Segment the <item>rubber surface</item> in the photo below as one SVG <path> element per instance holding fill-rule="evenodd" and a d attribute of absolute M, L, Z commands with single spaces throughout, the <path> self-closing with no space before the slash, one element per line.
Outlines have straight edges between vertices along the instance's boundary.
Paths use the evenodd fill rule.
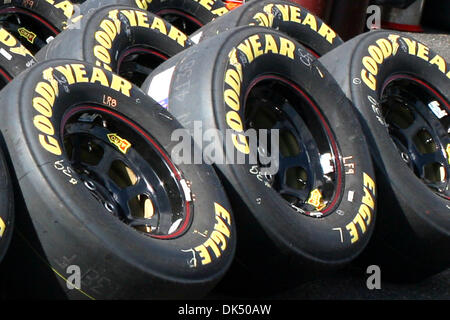
<path fill-rule="evenodd" d="M 342 44 L 343 40 L 324 22 L 304 8 L 292 2 L 282 1 L 265 0 L 263 1 L 255 1 L 249 2 L 223 16 L 219 17 L 212 22 L 206 25 L 190 36 L 197 43 L 205 39 L 216 35 L 221 32 L 231 29 L 237 26 L 252 25 L 261 26 L 275 29 L 288 35 L 293 38 L 306 47 L 317 56 L 321 56 Z"/>
<path fill-rule="evenodd" d="M 223 134 L 228 130 L 240 135 L 239 128 L 243 124 L 245 95 L 254 80 L 269 75 L 284 78 L 293 86 L 304 92 L 317 107 L 309 112 L 317 112 L 323 116 L 322 125 L 329 128 L 330 135 L 334 138 L 341 159 L 352 159 L 355 170 L 343 169 L 348 167 L 341 162 L 335 170 L 342 173 L 342 181 L 333 204 L 329 205 L 322 217 L 316 218 L 297 212 L 273 189 L 260 180 L 248 161 L 241 165 L 215 164 L 222 177 L 236 213 L 239 240 L 237 261 L 245 266 L 250 273 L 240 282 L 244 286 L 254 278 L 261 285 L 293 284 L 295 279 L 315 270 L 326 269 L 342 265 L 354 259 L 364 248 L 371 234 L 375 213 L 373 204 L 364 211 L 364 217 L 357 212 L 365 206 L 361 201 L 375 198 L 376 194 L 371 161 L 365 140 L 353 109 L 331 76 L 306 49 L 280 32 L 261 27 L 239 27 L 201 42 L 159 66 L 143 84 L 143 90 L 159 101 L 168 101 L 168 110 L 193 134 L 197 143 L 202 144 L 201 135 L 194 135 L 200 126 L 205 131 L 211 129 L 219 130 Z M 231 85 L 240 99 L 233 106 L 240 118 L 224 100 Z M 223 79 L 235 69 L 242 73 L 242 80 L 235 83 Z M 276 273 L 261 281 L 262 274 L 271 270 L 280 270 Z M 224 152 L 227 144 L 237 146 L 224 135 Z M 300 268 L 308 272 L 295 272 Z"/>
<path fill-rule="evenodd" d="M 32 54 L 13 36 L 6 30 L 0 27 L 0 74 L 2 79 L 4 83 L 11 81 L 12 79 L 23 71 L 30 67 L 36 63 L 36 61 Z"/>
<path fill-rule="evenodd" d="M 25 269 L 34 266 L 15 263 L 17 271 L 10 276 L 17 290 L 31 292 L 43 287 L 49 288 L 40 297 L 53 293 L 63 293 L 62 297 L 100 299 L 145 299 L 194 298 L 204 296 L 223 276 L 233 259 L 235 244 L 235 227 L 229 203 L 219 180 L 210 166 L 183 164 L 171 166 L 174 176 L 190 182 L 191 200 L 187 199 L 190 210 L 180 232 L 175 238 L 161 239 L 142 234 L 108 213 L 102 204 L 94 198 L 77 174 L 70 166 L 61 137 L 63 123 L 73 115 L 88 112 L 99 113 L 127 126 L 134 134 L 122 133 L 132 146 L 143 139 L 154 142 L 162 154 L 169 154 L 179 142 L 171 139 L 171 132 L 182 128 L 175 119 L 140 90 L 127 81 L 103 69 L 76 60 L 52 60 L 40 64 L 14 79 L 0 94 L 5 112 L 1 120 L 2 132 L 23 199 L 17 218 L 18 232 L 44 263 L 36 264 L 35 274 L 43 274 L 31 282 L 21 280 Z M 65 280 L 71 275 L 67 268 L 72 265 L 79 266 L 81 273 L 81 283 L 79 289 L 69 290 Z M 53 281 L 46 281 L 45 274 L 53 274 Z M 56 278 L 60 285 L 53 287 Z"/>
<path fill-rule="evenodd" d="M 349 99 L 353 102 L 359 113 L 376 167 L 376 176 L 379 183 L 379 217 L 373 238 L 365 255 L 369 263 L 380 265 L 386 276 L 398 281 L 417 281 L 447 268 L 450 264 L 450 256 L 445 253 L 450 251 L 450 226 L 449 201 L 435 193 L 416 177 L 403 161 L 386 128 L 386 123 L 380 108 L 380 95 L 385 82 L 393 76 L 405 75 L 420 80 L 423 85 L 436 93 L 447 105 L 441 105 L 448 113 L 448 103 L 450 99 L 450 75 L 446 61 L 427 47 L 414 39 L 394 32 L 376 31 L 358 36 L 320 59 L 337 80 Z"/>
<path fill-rule="evenodd" d="M 153 14 L 143 10 L 125 6 L 110 5 L 91 11 L 79 21 L 79 27 L 64 31 L 35 56 L 40 61 L 56 58 L 76 59 L 89 62 L 114 72 L 118 73 L 122 58 L 127 51 L 144 49 L 163 60 L 168 59 L 193 44 L 185 34 L 167 22 Z"/>

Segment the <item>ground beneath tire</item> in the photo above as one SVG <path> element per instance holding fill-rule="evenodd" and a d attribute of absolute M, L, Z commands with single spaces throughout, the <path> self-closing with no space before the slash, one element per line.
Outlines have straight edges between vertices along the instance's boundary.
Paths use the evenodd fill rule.
<path fill-rule="evenodd" d="M 386 300 L 450 300 L 450 269 L 447 270 L 424 281 L 416 284 L 398 284 L 381 280 L 381 289 L 377 290 L 369 290 L 366 285 L 368 275 L 364 273 L 349 270 L 332 278 L 314 281 L 309 282 L 292 290 L 272 296 L 271 299 L 281 299 L 285 300 L 294 299 L 310 299 L 319 300 L 324 299 L 328 300 L 343 299 Z"/>
<path fill-rule="evenodd" d="M 443 272 L 418 283 L 410 284 L 401 284 L 383 280 L 383 274 L 381 270 L 381 289 L 369 290 L 366 283 L 369 276 L 365 271 L 360 269 L 350 267 L 333 275 L 324 278 L 306 282 L 292 289 L 274 294 L 261 298 L 256 298 L 251 296 L 241 297 L 238 295 L 224 295 L 214 290 L 206 299 L 209 300 L 244 300 L 248 299 L 275 300 L 450 300 L 450 268 Z"/>

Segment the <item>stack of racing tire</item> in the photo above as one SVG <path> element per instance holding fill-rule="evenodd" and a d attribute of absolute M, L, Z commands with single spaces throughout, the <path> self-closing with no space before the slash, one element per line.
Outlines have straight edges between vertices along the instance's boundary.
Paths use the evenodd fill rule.
<path fill-rule="evenodd" d="M 442 57 L 409 36 L 384 30 L 367 32 L 344 43 L 326 23 L 295 3 L 275 0 L 248 1 L 196 0 L 92 0 L 82 1 L 54 0 L 10 1 L 0 3 L 1 150 L 0 159 L 0 298 L 89 299 L 198 299 L 217 291 L 228 297 L 258 297 L 319 278 L 351 265 L 361 267 L 377 264 L 385 276 L 394 281 L 418 281 L 447 269 L 450 264 L 450 67 Z"/>

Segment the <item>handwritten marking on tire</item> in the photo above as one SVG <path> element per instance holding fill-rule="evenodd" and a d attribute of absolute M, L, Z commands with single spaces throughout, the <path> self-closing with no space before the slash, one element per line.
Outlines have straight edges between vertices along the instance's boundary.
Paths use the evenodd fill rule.
<path fill-rule="evenodd" d="M 340 228 L 334 228 L 331 230 L 338 231 L 339 231 L 340 235 L 341 244 L 342 243 L 344 242 L 343 239 L 342 229 Z"/>

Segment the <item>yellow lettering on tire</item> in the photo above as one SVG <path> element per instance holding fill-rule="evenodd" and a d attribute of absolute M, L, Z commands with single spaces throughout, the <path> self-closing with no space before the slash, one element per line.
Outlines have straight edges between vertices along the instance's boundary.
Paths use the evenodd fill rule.
<path fill-rule="evenodd" d="M 56 9 L 57 8 L 63 10 L 64 15 L 68 18 L 70 18 L 73 14 L 74 12 L 73 5 L 70 1 L 64 0 L 66 1 L 63 1 L 54 5 Z"/>
<path fill-rule="evenodd" d="M 6 229 L 6 225 L 2 218 L 0 216 L 0 237 L 2 237 Z"/>
<path fill-rule="evenodd" d="M 246 137 L 242 134 L 232 134 L 232 140 L 233 144 L 238 151 L 244 154 L 249 154 L 250 152 L 250 148 L 247 141 Z"/>
<path fill-rule="evenodd" d="M 372 220 L 372 213 L 375 209 L 375 202 L 374 198 L 376 191 L 375 183 L 371 177 L 367 174 L 363 172 L 363 190 L 364 194 L 362 198 L 361 204 L 359 208 L 357 213 L 352 221 L 346 225 L 346 229 L 348 230 L 350 237 L 351 244 L 360 240 L 357 226 L 363 235 L 367 231 L 367 227 L 371 224 Z"/>
<path fill-rule="evenodd" d="M 33 125 L 39 131 L 38 138 L 41 146 L 49 152 L 59 156 L 62 152 L 58 142 L 53 136 L 55 132 L 51 119 L 53 112 L 53 106 L 58 95 L 58 84 L 52 74 L 55 70 L 62 74 L 67 81 L 67 85 L 72 85 L 78 83 L 98 83 L 105 87 L 108 87 L 130 98 L 130 92 L 132 88 L 132 84 L 128 81 L 115 74 L 110 74 L 111 82 L 109 82 L 108 77 L 102 69 L 94 67 L 89 72 L 84 64 L 73 64 L 61 65 L 45 69 L 42 73 L 42 80 L 37 83 L 34 90 L 36 94 L 31 101 L 32 107 L 39 113 L 33 117 Z"/>
<path fill-rule="evenodd" d="M 47 100 L 41 97 L 36 97 L 32 99 L 32 104 L 35 110 L 46 117 L 50 118 L 52 115 L 52 107 Z"/>
<path fill-rule="evenodd" d="M 6 29 L 0 28 L 0 42 L 1 42 L 6 45 L 6 46 L 11 47 L 15 46 L 17 44 L 17 40 L 8 32 L 7 33 Z"/>
<path fill-rule="evenodd" d="M 240 108 L 240 104 L 239 97 L 237 92 L 231 89 L 227 89 L 224 93 L 224 100 L 227 105 L 232 109 L 236 111 L 238 111 Z"/>
<path fill-rule="evenodd" d="M 39 114 L 34 117 L 33 122 L 34 126 L 41 132 L 51 136 L 54 134 L 54 129 L 52 124 L 49 119 L 43 115 Z"/>
<path fill-rule="evenodd" d="M 56 155 L 61 155 L 62 153 L 61 149 L 57 140 L 53 137 L 49 136 L 45 136 L 41 134 L 39 134 L 38 137 L 40 143 L 43 148 L 49 152 Z"/>
<path fill-rule="evenodd" d="M 231 216 L 228 211 L 219 204 L 214 202 L 214 207 L 216 223 L 215 222 L 214 229 L 210 236 L 202 245 L 196 246 L 193 250 L 198 254 L 201 259 L 201 264 L 204 265 L 208 264 L 212 262 L 212 258 L 208 248 L 214 253 L 214 258 L 220 258 L 222 254 L 227 248 L 227 241 L 231 236 Z"/>

